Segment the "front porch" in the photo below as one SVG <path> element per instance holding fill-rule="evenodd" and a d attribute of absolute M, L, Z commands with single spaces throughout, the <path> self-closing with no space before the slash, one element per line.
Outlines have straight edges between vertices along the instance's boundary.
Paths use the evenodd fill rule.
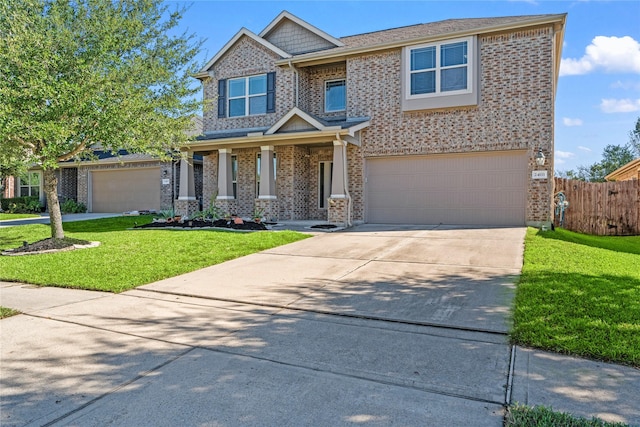
<path fill-rule="evenodd" d="M 180 175 L 180 193 L 175 205 L 177 213 L 188 216 L 192 215 L 198 208 L 193 185 L 189 157 L 196 153 L 203 155 L 203 207 L 214 206 L 220 214 L 235 214 L 242 217 L 251 218 L 257 215 L 269 221 L 304 220 L 326 221 L 339 225 L 350 225 L 353 221 L 362 219 L 362 186 L 363 180 L 359 142 L 360 130 L 368 126 L 368 121 L 364 120 L 329 123 L 320 121 L 295 108 L 271 128 L 260 131 L 252 130 L 214 133 L 203 137 L 190 145 Z"/>

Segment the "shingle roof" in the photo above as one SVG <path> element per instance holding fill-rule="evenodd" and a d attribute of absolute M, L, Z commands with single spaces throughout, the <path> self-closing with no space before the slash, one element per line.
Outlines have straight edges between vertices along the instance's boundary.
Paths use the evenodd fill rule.
<path fill-rule="evenodd" d="M 345 44 L 345 48 L 359 48 L 368 46 L 414 39 L 425 37 L 436 36 L 506 25 L 514 25 L 525 22 L 551 17 L 557 15 L 527 15 L 523 16 L 498 17 L 490 18 L 476 18 L 450 19 L 442 21 L 414 25 L 349 36 L 340 38 L 341 41 Z M 336 47 L 334 50 L 341 49 Z"/>

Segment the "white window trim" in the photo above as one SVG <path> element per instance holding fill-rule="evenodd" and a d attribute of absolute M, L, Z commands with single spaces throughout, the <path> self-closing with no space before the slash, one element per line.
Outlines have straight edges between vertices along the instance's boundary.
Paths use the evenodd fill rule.
<path fill-rule="evenodd" d="M 346 111 L 346 78 L 340 78 L 336 79 L 326 80 L 324 83 L 324 112 L 329 113 L 337 112 Z M 327 84 L 333 82 L 344 82 L 345 90 L 345 107 L 341 109 L 339 109 L 331 110 L 327 108 L 327 101 L 326 97 L 327 93 Z"/>
<path fill-rule="evenodd" d="M 403 77 L 405 80 L 405 98 L 410 99 L 433 98 L 468 94 L 473 93 L 475 80 L 474 71 L 475 67 L 474 46 L 474 42 L 473 37 L 466 37 L 464 38 L 450 39 L 437 42 L 411 46 L 407 47 L 407 53 L 405 56 L 405 74 Z M 440 67 L 441 59 L 441 46 L 449 44 L 459 43 L 460 42 L 467 42 L 467 88 L 463 90 L 441 92 L 440 87 L 440 73 L 442 69 L 455 68 L 460 66 Z M 436 67 L 434 68 L 436 79 L 436 91 L 433 93 L 411 95 L 411 51 L 427 47 L 436 47 Z"/>
<path fill-rule="evenodd" d="M 250 102 L 250 98 L 261 96 L 267 97 L 267 89 L 264 93 L 256 94 L 249 94 L 249 79 L 255 77 L 265 76 L 265 80 L 267 75 L 268 74 L 265 73 L 243 77 L 231 78 L 227 80 L 227 117 L 232 118 L 265 115 L 266 113 L 266 107 L 264 113 L 253 114 L 249 114 Z M 245 99 L 245 112 L 243 115 L 231 116 L 231 100 L 235 100 L 237 99 Z M 232 97 L 230 89 L 231 85 L 231 81 L 244 80 L 245 86 L 245 95 L 241 96 Z"/>
<path fill-rule="evenodd" d="M 18 177 L 17 184 L 17 196 L 21 196 L 22 191 L 21 191 L 23 187 L 29 189 L 29 195 L 26 197 L 32 197 L 31 190 L 33 188 L 38 187 L 38 193 L 39 191 L 38 197 L 41 201 L 43 198 L 43 186 L 42 171 L 32 171 L 27 171 L 27 174 L 38 174 L 38 185 L 22 185 L 22 177 Z"/>

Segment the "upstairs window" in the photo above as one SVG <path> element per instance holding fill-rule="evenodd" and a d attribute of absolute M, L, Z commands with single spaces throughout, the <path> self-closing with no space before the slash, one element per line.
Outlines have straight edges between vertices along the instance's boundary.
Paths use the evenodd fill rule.
<path fill-rule="evenodd" d="M 231 79 L 222 79 L 218 81 L 218 118 L 233 117 L 240 117 L 253 115 L 257 115 L 275 112 L 275 72 L 265 74 Z"/>
<path fill-rule="evenodd" d="M 471 91 L 472 73 L 472 51 L 469 39 L 459 39 L 459 40 L 436 43 L 411 48 L 407 56 L 409 75 L 407 88 L 409 97 L 419 97 L 440 96 L 467 93 Z"/>
<path fill-rule="evenodd" d="M 267 96 L 267 80 L 266 75 L 260 75 L 244 78 L 230 79 L 228 83 L 229 103 L 229 117 L 235 117 L 262 114 L 266 114 Z"/>
<path fill-rule="evenodd" d="M 346 108 L 346 82 L 343 78 L 339 80 L 325 81 L 325 106 L 324 108 L 325 112 L 329 112 L 344 111 Z"/>

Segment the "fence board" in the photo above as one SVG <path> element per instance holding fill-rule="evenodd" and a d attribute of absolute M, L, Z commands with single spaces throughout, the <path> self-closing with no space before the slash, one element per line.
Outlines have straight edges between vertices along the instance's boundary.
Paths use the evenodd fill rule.
<path fill-rule="evenodd" d="M 640 235 L 640 182 L 636 180 L 623 181 L 619 182 L 592 183 L 555 177 L 555 193 L 563 192 L 570 206 L 565 210 L 564 220 L 562 227 L 570 230 L 593 235 Z M 554 220 L 555 226 L 560 226 L 560 215 L 556 214 Z"/>

